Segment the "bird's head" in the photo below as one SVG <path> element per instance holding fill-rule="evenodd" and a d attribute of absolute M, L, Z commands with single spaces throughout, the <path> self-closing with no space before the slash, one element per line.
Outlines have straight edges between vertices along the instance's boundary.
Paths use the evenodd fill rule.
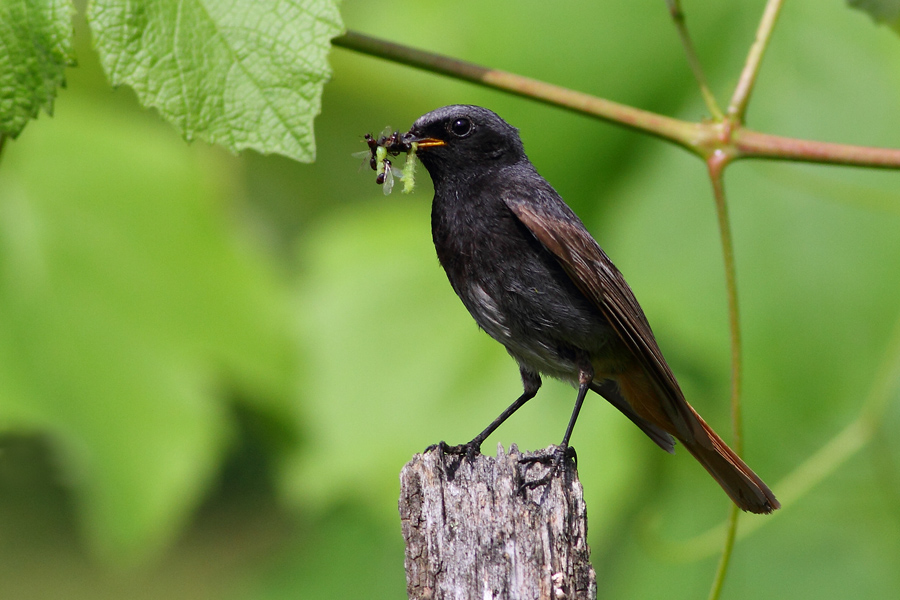
<path fill-rule="evenodd" d="M 463 176 L 467 173 L 489 171 L 501 165 L 517 163 L 525 158 L 524 149 L 517 130 L 492 111 L 474 105 L 451 105 L 434 110 L 417 119 L 405 137 L 405 141 L 416 142 L 418 146 L 417 155 L 437 183 L 438 178 Z"/>

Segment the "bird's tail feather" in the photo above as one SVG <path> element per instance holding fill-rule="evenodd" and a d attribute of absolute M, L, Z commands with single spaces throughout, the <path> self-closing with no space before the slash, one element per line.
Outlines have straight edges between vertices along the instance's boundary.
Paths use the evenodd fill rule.
<path fill-rule="evenodd" d="M 681 440 L 685 447 L 704 467 L 720 485 L 723 489 L 742 510 L 759 514 L 767 514 L 779 508 L 780 504 L 772 492 L 760 478 L 739 458 L 691 407 L 691 412 L 702 427 L 703 434 L 695 436 L 694 440 Z"/>
<path fill-rule="evenodd" d="M 737 505 L 743 510 L 766 515 L 781 506 L 769 488 L 725 443 L 684 399 L 679 390 L 667 392 L 655 383 L 641 367 L 623 373 L 618 379 L 618 385 L 632 412 L 641 418 L 678 439 L 712 476 Z"/>

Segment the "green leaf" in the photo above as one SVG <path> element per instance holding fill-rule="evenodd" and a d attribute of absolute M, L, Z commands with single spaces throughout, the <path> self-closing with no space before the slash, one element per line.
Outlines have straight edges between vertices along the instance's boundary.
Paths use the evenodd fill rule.
<path fill-rule="evenodd" d="M 262 257 L 247 246 L 232 224 L 222 197 L 234 161 L 205 146 L 189 147 L 159 124 L 132 121 L 91 101 L 72 96 L 52 123 L 37 123 L 9 150 L 0 173 L 0 430 L 50 432 L 56 445 L 64 479 L 76 495 L 88 540 L 101 557 L 128 562 L 165 546 L 204 494 L 221 461 L 233 428 L 231 410 L 236 388 L 241 401 L 291 427 L 289 393 L 293 361 L 286 288 Z"/>
<path fill-rule="evenodd" d="M 73 64 L 72 31 L 71 19 L 73 8 L 68 0 L 0 0 L 0 136 L 17 137 L 29 119 L 35 118 L 41 109 L 52 115 L 53 103 L 58 87 L 65 85 L 64 67 Z"/>
<path fill-rule="evenodd" d="M 250 147 L 262 153 L 278 153 L 309 163 L 315 159 L 313 120 L 320 110 L 322 89 L 332 72 L 326 60 L 330 39 L 340 33 L 343 27 L 334 1 L 324 0 L 229 2 L 221 0 L 176 0 L 150 1 L 98 0 L 91 5 L 88 16 L 104 68 L 113 84 L 131 85 L 142 104 L 157 108 L 165 119 L 173 123 L 188 140 L 198 137 L 236 151 Z"/>
<path fill-rule="evenodd" d="M 847 0 L 848 5 L 868 13 L 877 23 L 883 23 L 897 30 L 900 25 L 900 0 Z"/>

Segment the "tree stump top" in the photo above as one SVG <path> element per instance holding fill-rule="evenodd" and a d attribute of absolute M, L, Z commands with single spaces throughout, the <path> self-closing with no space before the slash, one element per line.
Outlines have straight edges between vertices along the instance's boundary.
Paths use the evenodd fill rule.
<path fill-rule="evenodd" d="M 414 456 L 401 472 L 401 495 L 399 505 L 406 548 L 407 591 L 410 599 L 419 600 L 546 600 L 593 600 L 596 595 L 595 573 L 589 562 L 586 514 L 582 488 L 573 461 L 567 461 L 559 474 L 547 484 L 531 489 L 521 487 L 524 482 L 540 479 L 550 469 L 547 464 L 521 460 L 552 457 L 554 447 L 532 453 L 521 453 L 514 444 L 507 454 L 500 445 L 496 458 L 479 455 L 472 460 L 435 450 Z"/>

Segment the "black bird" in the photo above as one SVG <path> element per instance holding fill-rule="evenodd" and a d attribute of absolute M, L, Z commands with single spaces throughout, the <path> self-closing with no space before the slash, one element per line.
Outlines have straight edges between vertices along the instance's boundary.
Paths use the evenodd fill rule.
<path fill-rule="evenodd" d="M 434 181 L 432 229 L 437 255 L 453 288 L 480 327 L 504 346 L 519 366 L 525 392 L 474 440 L 451 450 L 461 453 L 476 453 L 485 439 L 509 416 L 537 394 L 543 374 L 568 382 L 578 388 L 575 407 L 560 447 L 563 457 L 585 396 L 590 389 L 603 396 L 667 452 L 674 452 L 674 437 L 686 447 L 742 510 L 768 514 L 781 506 L 764 482 L 729 448 L 687 402 L 655 340 L 648 321 L 625 280 L 582 223 L 527 158 L 517 130 L 489 109 L 468 105 L 452 105 L 429 112 L 417 120 L 403 139 L 418 143 L 418 155 Z"/>

